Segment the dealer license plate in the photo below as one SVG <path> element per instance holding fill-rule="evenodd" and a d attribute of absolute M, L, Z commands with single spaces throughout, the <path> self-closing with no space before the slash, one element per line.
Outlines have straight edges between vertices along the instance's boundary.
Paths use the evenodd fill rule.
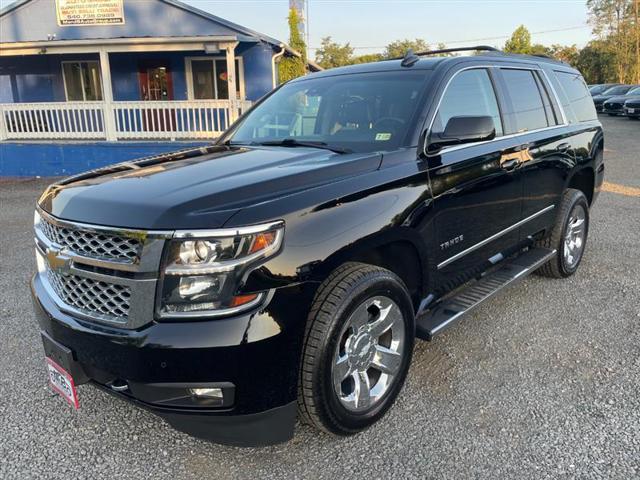
<path fill-rule="evenodd" d="M 77 392 L 72 376 L 64 369 L 49 357 L 45 357 L 46 361 L 50 384 L 54 391 L 59 394 L 72 406 L 77 410 L 79 407 Z"/>
<path fill-rule="evenodd" d="M 628 107 L 627 112 L 633 114 L 635 113 L 635 109 L 633 108 L 629 108 Z"/>

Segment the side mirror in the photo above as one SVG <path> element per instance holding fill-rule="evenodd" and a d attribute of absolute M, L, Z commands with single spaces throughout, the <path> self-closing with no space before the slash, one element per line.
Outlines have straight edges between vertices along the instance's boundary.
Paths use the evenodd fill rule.
<path fill-rule="evenodd" d="M 449 119 L 443 132 L 441 133 L 431 133 L 428 138 L 427 153 L 433 153 L 446 146 L 491 140 L 495 137 L 495 125 L 492 117 L 488 116 L 457 116 Z"/>

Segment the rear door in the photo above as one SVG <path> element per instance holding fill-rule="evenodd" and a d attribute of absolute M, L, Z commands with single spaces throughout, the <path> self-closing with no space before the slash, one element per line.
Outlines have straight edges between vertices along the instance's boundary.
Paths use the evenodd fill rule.
<path fill-rule="evenodd" d="M 565 120 L 544 72 L 538 68 L 509 67 L 498 70 L 506 98 L 505 128 L 507 133 L 518 139 L 519 161 L 518 169 L 523 180 L 523 194 L 521 236 L 521 241 L 540 233 L 553 225 L 567 175 L 574 163 L 574 153 L 571 141 L 564 126 Z"/>
<path fill-rule="evenodd" d="M 426 240 L 433 246 L 435 267 L 434 278 L 436 285 L 441 286 L 441 293 L 463 283 L 485 266 L 488 259 L 516 245 L 519 239 L 519 223 L 522 213 L 522 185 L 520 175 L 513 160 L 518 154 L 515 149 L 518 140 L 504 136 L 504 122 L 501 114 L 504 104 L 490 67 L 470 67 L 453 73 L 448 80 L 429 130 L 432 134 L 442 132 L 451 117 L 480 115 L 493 117 L 496 129 L 496 140 L 446 147 L 436 155 L 428 158 L 429 172 L 434 198 L 435 222 L 435 243 L 432 238 Z"/>

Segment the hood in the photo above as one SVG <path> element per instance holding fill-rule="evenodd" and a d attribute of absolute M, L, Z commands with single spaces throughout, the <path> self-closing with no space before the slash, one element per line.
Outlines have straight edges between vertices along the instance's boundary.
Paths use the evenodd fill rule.
<path fill-rule="evenodd" d="M 108 226 L 157 230 L 219 228 L 235 213 L 244 208 L 379 168 L 381 158 L 380 154 L 338 154 L 330 151 L 311 148 L 266 147 L 232 148 L 213 146 L 205 148 L 123 163 L 71 177 L 49 187 L 38 201 L 42 208 L 56 217 L 72 221 Z"/>

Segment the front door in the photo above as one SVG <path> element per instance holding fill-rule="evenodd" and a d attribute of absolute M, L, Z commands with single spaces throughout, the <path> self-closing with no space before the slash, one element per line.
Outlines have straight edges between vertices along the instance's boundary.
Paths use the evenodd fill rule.
<path fill-rule="evenodd" d="M 486 266 L 489 259 L 519 244 L 519 223 L 522 213 L 522 179 L 513 158 L 517 156 L 517 139 L 510 137 L 502 138 L 504 134 L 502 112 L 504 105 L 496 94 L 495 78 L 488 68 L 474 68 L 461 71 L 454 75 L 445 91 L 430 130 L 431 134 L 443 132 L 449 118 L 459 116 L 490 116 L 494 119 L 496 139 L 488 142 L 474 143 L 444 148 L 437 156 L 429 158 L 429 172 L 434 199 L 435 219 L 435 241 L 432 245 L 435 266 L 434 279 L 440 294 L 452 289 L 468 280 Z"/>
<path fill-rule="evenodd" d="M 155 63 L 144 63 L 140 65 L 139 72 L 139 82 L 141 99 L 147 101 L 168 101 L 173 100 L 172 75 L 168 66 L 165 62 Z"/>
<path fill-rule="evenodd" d="M 144 62 L 139 65 L 139 78 L 140 96 L 142 100 L 153 102 L 173 100 L 172 74 L 167 62 L 157 62 Z M 175 131 L 175 112 L 165 106 L 158 106 L 156 109 L 150 106 L 142 109 L 141 114 L 142 128 L 148 132 L 160 132 Z"/>

